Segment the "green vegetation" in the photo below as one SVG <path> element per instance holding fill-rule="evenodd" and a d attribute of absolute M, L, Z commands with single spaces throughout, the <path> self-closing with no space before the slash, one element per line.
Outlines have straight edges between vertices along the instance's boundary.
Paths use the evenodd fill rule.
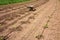
<path fill-rule="evenodd" d="M 44 27 L 44 29 L 48 28 L 48 24 L 45 24 Z"/>
<path fill-rule="evenodd" d="M 29 1 L 31 0 L 0 0 L 0 5 L 3 5 L 15 3 L 24 2 Z"/>

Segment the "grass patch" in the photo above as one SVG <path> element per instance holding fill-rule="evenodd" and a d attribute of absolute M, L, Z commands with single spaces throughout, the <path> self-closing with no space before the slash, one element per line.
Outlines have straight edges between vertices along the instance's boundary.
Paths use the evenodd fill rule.
<path fill-rule="evenodd" d="M 31 0 L 0 0 L 0 5 L 12 4 L 15 3 L 24 2 L 29 1 Z"/>

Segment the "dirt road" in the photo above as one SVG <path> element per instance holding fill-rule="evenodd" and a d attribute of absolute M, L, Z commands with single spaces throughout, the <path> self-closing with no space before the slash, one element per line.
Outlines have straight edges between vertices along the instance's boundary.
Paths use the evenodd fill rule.
<path fill-rule="evenodd" d="M 6 28 L 7 29 L 0 33 L 1 35 L 5 35 L 8 34 L 8 33 L 11 30 L 11 28 L 15 28 L 15 27 L 22 27 L 21 31 L 15 31 L 11 33 L 8 35 L 10 37 L 7 40 L 60 40 L 60 27 L 59 26 L 60 26 L 60 14 L 59 13 L 60 13 L 60 6 L 59 6 L 60 3 L 59 0 L 50 0 L 46 3 L 45 4 L 36 8 L 37 10 L 33 12 L 25 12 L 25 14 L 26 16 L 23 15 L 21 16 L 23 19 L 20 18 L 20 16 L 12 21 L 10 22 L 7 21 L 8 22 L 8 24 L 11 24 L 11 22 L 14 24 L 8 26 L 8 28 Z M 16 19 L 18 19 L 17 21 Z M 28 14 L 26 15 L 26 14 Z M 13 22 L 14 21 L 14 23 Z M 46 28 L 46 27 L 48 27 Z M 17 16 L 18 16 L 18 15 Z M 28 15 L 28 16 L 27 15 Z M 23 16 L 23 17 L 22 16 Z M 4 20 L 3 21 L 4 21 Z M 4 25 L 5 26 L 5 25 Z M 42 35 L 42 36 L 41 36 Z"/>

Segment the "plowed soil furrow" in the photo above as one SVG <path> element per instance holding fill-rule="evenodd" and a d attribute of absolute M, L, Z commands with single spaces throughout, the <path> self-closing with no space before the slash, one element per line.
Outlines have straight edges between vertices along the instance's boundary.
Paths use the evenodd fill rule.
<path fill-rule="evenodd" d="M 17 18 L 14 22 L 13 20 L 11 21 L 7 24 L 3 25 L 4 28 L 5 26 L 4 30 L 6 27 L 7 26 L 8 28 L 8 26 L 12 24 L 12 25 L 18 21 L 20 19 L 26 16 L 32 14 L 30 13 L 20 18 Z M 3 17 L 2 19 L 4 19 Z M 4 20 L 3 22 L 5 22 Z M 7 22 L 8 22 L 8 21 L 7 20 Z"/>
<path fill-rule="evenodd" d="M 19 23 L 18 23 L 20 20 L 15 24 L 15 22 L 16 20 L 12 22 L 10 21 L 10 25 L 12 23 L 12 25 L 15 24 L 15 25 L 18 23 L 19 24 Z M 34 12 L 34 14 L 37 14 L 37 11 L 36 12 Z M 8 25 L 3 25 L 8 27 Z M 29 14 L 31 14 L 32 15 L 31 12 Z M 45 8 L 44 6 L 43 8 Z M 42 8 L 41 9 L 42 9 Z M 24 17 L 25 18 L 25 17 Z M 28 17 L 27 18 L 28 18 Z M 17 18 L 18 19 L 18 18 Z M 13 22 L 14 22 L 14 23 Z M 10 27 L 11 27 L 11 26 Z M 6 27 L 5 28 L 6 28 Z"/>
<path fill-rule="evenodd" d="M 4 14 L 2 13 L 1 17 L 0 17 L 0 22 L 2 20 L 5 21 L 7 17 L 7 16 L 13 15 L 18 12 L 20 14 L 21 12 L 19 12 L 19 10 L 16 10 L 14 12 L 12 11 L 12 12 L 6 14 L 6 13 Z M 11 17 L 13 19 L 13 17 Z M 23 11 L 25 10 L 26 11 L 25 9 Z M 16 11 L 18 11 L 16 12 Z M 35 3 L 36 4 L 36 3 Z M 13 12 L 13 13 L 12 12 Z M 24 12 L 23 12 L 24 13 Z"/>
<path fill-rule="evenodd" d="M 29 38 L 33 38 L 32 39 L 36 36 L 38 30 L 38 33 L 40 30 L 40 34 L 41 34 L 43 30 L 41 30 L 42 26 L 41 28 L 39 23 L 39 29 L 40 27 L 39 31 L 37 26 L 37 30 L 35 27 L 34 29 L 36 30 L 32 31 L 33 32 L 29 34 L 26 38 L 26 40 L 32 40 Z M 46 23 L 47 19 L 41 21 L 45 21 Z M 43 22 L 41 23 L 40 21 L 41 25 Z M 45 14 L 44 16 L 46 17 Z M 30 34 L 31 34 L 31 35 L 30 36 Z M 32 37 L 32 35 L 33 35 L 33 36 Z M 23 37 L 23 39 L 24 39 L 24 38 Z"/>
<path fill-rule="evenodd" d="M 6 11 L 3 6 L 2 8 L 4 9 L 0 11 L 1 14 L 0 19 L 0 24 L 2 23 L 3 24 L 5 25 L 0 25 L 1 27 L 0 28 L 0 36 L 2 36 L 9 37 L 5 40 L 60 40 L 59 36 L 60 38 L 60 26 L 59 28 L 60 24 L 60 13 L 59 15 L 60 11 L 60 5 L 58 4 L 60 4 L 59 0 L 33 0 L 35 1 L 24 3 L 26 4 L 13 4 L 12 6 L 10 5 L 11 8 L 6 8 Z M 30 10 L 26 8 L 30 5 L 32 5 L 30 4 L 34 5 L 34 6 L 36 9 L 36 11 L 27 11 Z M 10 6 L 6 6 L 4 7 L 8 7 Z M 11 21 L 10 19 L 11 17 Z"/>
<path fill-rule="evenodd" d="M 19 8 L 10 9 L 9 11 L 7 10 L 7 13 L 6 12 L 0 13 L 1 17 L 2 15 L 6 15 L 6 14 L 13 13 L 13 12 L 17 12 L 19 10 L 23 9 L 23 11 L 26 11 L 24 10 L 26 8 L 26 10 L 28 5 L 30 5 L 31 4 L 34 5 L 36 7 L 40 6 L 42 4 L 46 2 L 43 2 L 42 3 L 38 1 L 32 2 L 31 3 L 27 3 L 27 4 L 21 5 L 21 7 L 20 6 L 18 6 Z M 37 4 L 39 4 L 38 6 Z M 36 6 L 35 5 L 36 5 Z M 5 10 L 6 11 L 6 10 Z M 11 10 L 11 11 L 10 10 Z M 9 12 L 10 11 L 10 12 Z"/>
<path fill-rule="evenodd" d="M 38 27 L 37 26 L 33 29 L 33 31 L 29 31 L 30 32 L 30 34 L 27 33 L 27 35 L 25 36 L 25 39 L 23 38 L 24 40 L 26 39 L 26 40 L 31 40 L 27 38 L 30 37 L 33 35 L 35 36 L 34 33 L 36 34 L 37 33 L 37 31 L 40 31 L 40 30 L 38 30 Z M 50 11 L 49 9 L 51 9 L 52 10 L 51 8 L 54 8 L 54 7 L 52 7 L 50 8 L 48 7 L 49 8 L 48 11 Z M 41 22 L 43 21 L 42 19 L 44 18 L 41 19 L 40 21 L 41 21 L 40 23 L 41 23 L 40 26 L 42 23 Z M 45 16 L 46 13 L 45 13 L 46 11 L 44 12 L 45 14 L 44 14 L 44 17 L 47 17 Z M 52 13 L 54 10 L 53 10 Z M 31 36 L 30 36 L 31 33 Z M 46 22 L 46 21 L 44 20 Z M 41 29 L 41 27 L 40 28 Z M 47 13 L 48 14 L 48 13 Z M 50 13 L 51 14 L 51 13 Z M 47 15 L 48 16 L 48 15 Z M 47 20 L 47 19 L 46 20 Z M 41 20 L 42 20 L 42 21 Z M 35 32 L 36 32 L 36 33 Z"/>
<path fill-rule="evenodd" d="M 2 11 L 4 10 L 6 11 L 7 8 L 7 10 L 12 9 L 18 9 L 22 7 L 23 8 L 28 5 L 30 4 L 34 4 L 32 3 L 36 4 L 37 1 L 37 3 L 40 1 L 37 0 L 32 1 L 32 0 L 31 1 L 31 2 L 24 3 L 20 4 L 14 4 L 16 5 L 13 4 L 12 6 L 8 5 L 10 6 L 6 5 L 6 6 L 2 8 L 3 7 L 0 7 Z M 47 0 L 45 0 L 42 2 L 44 0 L 42 0 L 39 0 L 42 1 L 40 3 L 45 3 L 44 2 L 49 1 Z M 3 10 L 2 10 L 2 9 L 3 9 Z"/>

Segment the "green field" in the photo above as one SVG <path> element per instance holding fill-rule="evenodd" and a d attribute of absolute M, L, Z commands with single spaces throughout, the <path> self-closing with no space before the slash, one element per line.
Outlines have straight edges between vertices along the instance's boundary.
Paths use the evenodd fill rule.
<path fill-rule="evenodd" d="M 23 2 L 30 1 L 28 0 L 0 0 L 0 5 L 3 5 L 15 3 Z"/>

